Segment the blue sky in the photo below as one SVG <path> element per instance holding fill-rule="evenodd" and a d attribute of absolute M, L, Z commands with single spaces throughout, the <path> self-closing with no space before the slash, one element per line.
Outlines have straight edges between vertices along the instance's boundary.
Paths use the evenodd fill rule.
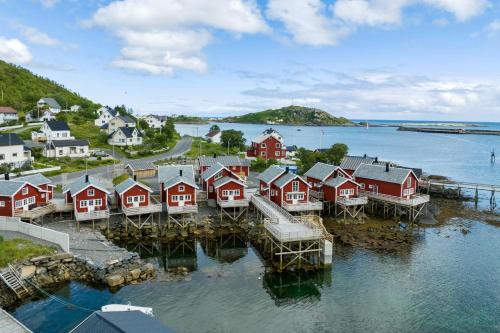
<path fill-rule="evenodd" d="M 53 79 L 97 102 L 110 105 L 125 104 L 140 114 L 189 114 L 205 116 L 221 116 L 251 112 L 293 104 L 321 108 L 335 115 L 356 119 L 402 119 L 500 121 L 500 2 L 491 0 L 219 0 L 216 7 L 213 0 L 125 0 L 121 1 L 33 0 L 0 0 L 0 58 L 26 67 L 36 73 Z"/>

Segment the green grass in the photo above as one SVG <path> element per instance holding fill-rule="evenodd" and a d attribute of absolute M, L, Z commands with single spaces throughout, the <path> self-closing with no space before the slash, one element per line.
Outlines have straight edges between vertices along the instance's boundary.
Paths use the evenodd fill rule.
<path fill-rule="evenodd" d="M 107 133 L 101 132 L 99 127 L 95 126 L 92 121 L 88 121 L 75 123 L 70 121 L 69 124 L 72 135 L 77 139 L 88 140 L 91 147 L 112 148 L 112 146 L 107 144 Z"/>
<path fill-rule="evenodd" d="M 123 182 L 130 177 L 128 173 L 124 173 L 114 178 L 113 179 L 112 181 L 115 186 Z"/>
<path fill-rule="evenodd" d="M 61 166 L 60 170 L 45 172 L 44 175 L 47 176 L 54 176 L 63 173 L 75 172 L 107 165 L 113 165 L 113 159 L 95 160 L 88 160 L 86 163 L 84 158 L 71 158 L 67 157 L 59 158 L 51 158 L 41 157 L 37 159 L 37 160 L 35 165 L 40 168 L 46 166 L 44 167 L 53 166 Z"/>
<path fill-rule="evenodd" d="M 38 245 L 28 240 L 23 239 L 19 239 L 5 240 L 0 236 L 0 267 L 4 267 L 8 264 L 38 256 L 51 254 L 57 252 L 54 248 L 46 246 Z"/>
<path fill-rule="evenodd" d="M 200 143 L 201 145 L 201 155 L 211 156 L 214 154 L 221 155 L 236 155 L 240 153 L 239 147 L 230 147 L 228 154 L 228 149 L 220 144 L 210 143 L 206 141 L 199 138 L 194 138 L 192 146 L 190 151 L 185 156 L 193 158 L 197 158 L 200 150 Z"/>

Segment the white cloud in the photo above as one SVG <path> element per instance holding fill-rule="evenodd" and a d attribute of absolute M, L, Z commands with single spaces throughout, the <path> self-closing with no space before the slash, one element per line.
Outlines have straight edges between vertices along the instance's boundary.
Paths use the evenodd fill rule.
<path fill-rule="evenodd" d="M 44 7 L 49 8 L 53 7 L 53 6 L 59 2 L 59 0 L 40 0 L 40 2 Z"/>
<path fill-rule="evenodd" d="M 32 60 L 32 56 L 27 46 L 17 39 L 10 39 L 0 36 L 0 59 L 9 62 L 17 64 L 23 64 L 28 63 Z"/>
<path fill-rule="evenodd" d="M 401 23 L 402 19 L 402 11 L 403 7 L 408 5 L 412 2 L 409 0 L 358 0 L 354 1 L 350 0 L 337 0 L 333 6 L 333 10 L 336 17 L 350 24 L 374 26 L 381 25 L 397 25 Z"/>
<path fill-rule="evenodd" d="M 117 66 L 154 74 L 169 74 L 178 68 L 204 72 L 207 66 L 201 51 L 213 40 L 213 30 L 220 30 L 226 31 L 236 35 L 262 33 L 270 30 L 263 19 L 257 6 L 254 1 L 246 0 L 219 0 L 216 6 L 209 0 L 126 0 L 113 2 L 97 10 L 89 21 L 84 22 L 84 26 L 91 26 L 103 27 L 119 38 L 123 45 L 120 56 L 112 63 Z"/>
<path fill-rule="evenodd" d="M 493 35 L 500 31 L 500 20 L 495 20 L 491 22 L 490 22 L 486 28 L 486 30 L 489 34 Z"/>
<path fill-rule="evenodd" d="M 33 27 L 22 25 L 18 25 L 18 29 L 19 28 L 21 33 L 26 39 L 32 43 L 42 45 L 49 46 L 60 45 L 61 43 L 60 41 L 47 35 L 46 33 L 40 31 Z"/>
<path fill-rule="evenodd" d="M 455 16 L 457 20 L 461 21 L 465 21 L 473 17 L 483 13 L 485 9 L 489 6 L 489 0 L 423 0 L 426 4 L 451 13 Z"/>
<path fill-rule="evenodd" d="M 346 27 L 335 26 L 332 18 L 325 15 L 326 7 L 320 0 L 269 0 L 267 7 L 266 14 L 268 18 L 281 21 L 284 25 L 287 31 L 291 34 L 294 41 L 298 43 L 310 45 L 336 45 L 339 38 L 348 33 Z"/>

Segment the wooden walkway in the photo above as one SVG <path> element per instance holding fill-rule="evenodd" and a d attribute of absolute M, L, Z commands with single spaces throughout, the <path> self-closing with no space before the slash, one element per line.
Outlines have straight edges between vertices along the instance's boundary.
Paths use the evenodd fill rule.
<path fill-rule="evenodd" d="M 31 331 L 13 317 L 4 310 L 0 308 L 0 332 L 17 333 L 32 333 L 32 331 Z"/>
<path fill-rule="evenodd" d="M 464 182 L 444 181 L 428 180 L 430 181 L 421 181 L 421 187 L 430 187 L 428 186 L 441 187 L 459 189 L 468 189 L 484 191 L 500 191 L 500 185 L 485 184 L 477 183 Z"/>

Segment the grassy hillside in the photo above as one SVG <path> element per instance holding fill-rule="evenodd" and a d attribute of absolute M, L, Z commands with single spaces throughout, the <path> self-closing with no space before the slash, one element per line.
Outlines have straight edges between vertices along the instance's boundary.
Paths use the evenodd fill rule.
<path fill-rule="evenodd" d="M 42 97 L 52 97 L 57 100 L 63 109 L 67 106 L 69 107 L 75 104 L 82 106 L 82 110 L 80 114 L 86 118 L 91 116 L 93 111 L 97 109 L 97 105 L 93 102 L 69 90 L 62 85 L 51 80 L 37 75 L 24 68 L 4 62 L 0 60 L 0 90 L 3 90 L 3 101 L 0 100 L 0 105 L 5 106 L 10 106 L 25 113 L 37 108 L 35 103 Z"/>
<path fill-rule="evenodd" d="M 342 117 L 335 117 L 325 111 L 319 109 L 293 105 L 277 109 L 272 109 L 254 113 L 249 113 L 241 116 L 229 117 L 223 119 L 224 122 L 246 123 L 261 124 L 270 124 L 297 125 L 335 125 L 350 126 L 355 125 L 349 120 Z"/>

